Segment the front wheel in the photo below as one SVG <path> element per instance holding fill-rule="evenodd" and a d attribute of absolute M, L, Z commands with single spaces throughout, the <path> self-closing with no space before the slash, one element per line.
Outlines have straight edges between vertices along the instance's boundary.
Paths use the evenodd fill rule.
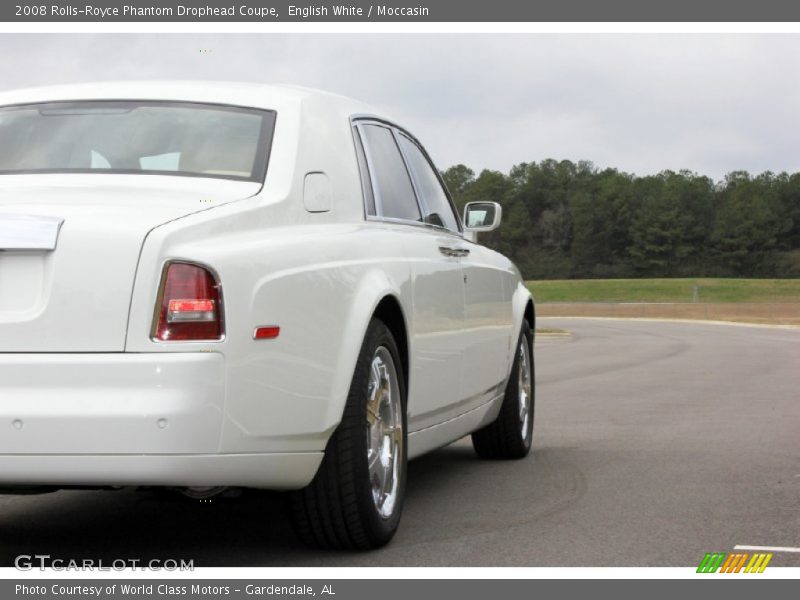
<path fill-rule="evenodd" d="M 480 457 L 490 459 L 518 459 L 527 456 L 532 446 L 535 400 L 535 390 L 534 367 L 532 347 L 533 337 L 530 325 L 525 319 L 516 347 L 514 361 L 500 412 L 496 420 L 472 434 L 473 447 Z"/>
<path fill-rule="evenodd" d="M 340 549 L 369 549 L 382 546 L 392 538 L 399 524 L 405 490 L 407 457 L 406 408 L 406 391 L 399 351 L 392 334 L 382 321 L 374 319 L 369 326 L 361 349 L 341 423 L 329 440 L 322 463 L 315 477 L 307 487 L 291 495 L 291 513 L 296 532 L 305 543 L 321 547 Z"/>

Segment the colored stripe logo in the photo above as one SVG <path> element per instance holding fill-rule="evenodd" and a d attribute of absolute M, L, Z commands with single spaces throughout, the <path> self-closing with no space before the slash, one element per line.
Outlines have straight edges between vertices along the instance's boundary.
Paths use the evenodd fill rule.
<path fill-rule="evenodd" d="M 755 553 L 751 555 L 747 553 L 736 553 L 728 554 L 719 552 L 717 553 L 706 553 L 703 559 L 697 569 L 696 573 L 763 573 L 766 568 L 773 557 L 773 553 Z"/>

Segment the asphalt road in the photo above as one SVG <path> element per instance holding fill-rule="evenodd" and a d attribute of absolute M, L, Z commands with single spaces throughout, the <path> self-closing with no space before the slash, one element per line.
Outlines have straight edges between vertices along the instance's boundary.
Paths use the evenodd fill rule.
<path fill-rule="evenodd" d="M 284 518 L 280 495 L 253 492 L 237 499 L 198 503 L 146 493 L 66 491 L 42 496 L 0 497 L 0 565 L 9 567 L 17 554 L 47 554 L 63 558 L 192 558 L 198 566 L 696 566 L 707 551 L 731 551 L 736 544 L 800 547 L 800 331 L 723 325 L 543 318 L 539 326 L 569 329 L 573 337 L 537 340 L 537 406 L 533 455 L 526 460 L 506 463 L 480 461 L 466 439 L 411 463 L 406 507 L 399 533 L 390 547 L 371 553 L 327 553 L 305 549 L 296 540 Z M 777 553 L 772 566 L 800 566 L 800 553 Z"/>

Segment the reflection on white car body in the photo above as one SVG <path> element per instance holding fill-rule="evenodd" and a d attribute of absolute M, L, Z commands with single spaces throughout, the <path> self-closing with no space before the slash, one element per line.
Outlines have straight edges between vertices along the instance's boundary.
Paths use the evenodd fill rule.
<path fill-rule="evenodd" d="M 242 84 L 145 82 L 70 86 L 2 93 L 0 102 L 0 198 L 0 423 L 0 481 L 3 485 L 176 486 L 197 489 L 228 485 L 297 490 L 311 483 L 344 413 L 370 323 L 378 317 L 388 328 L 397 344 L 397 395 L 404 395 L 403 453 L 412 458 L 453 441 L 497 420 L 519 348 L 520 331 L 533 328 L 533 302 L 515 266 L 503 256 L 472 241 L 417 138 L 362 104 L 339 96 L 298 88 Z M 469 222 L 478 225 L 492 208 L 477 207 Z M 391 428 L 377 432 L 379 452 L 386 435 L 401 439 Z"/>

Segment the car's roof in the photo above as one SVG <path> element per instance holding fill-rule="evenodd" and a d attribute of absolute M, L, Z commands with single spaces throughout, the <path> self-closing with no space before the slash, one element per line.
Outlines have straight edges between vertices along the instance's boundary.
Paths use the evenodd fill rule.
<path fill-rule="evenodd" d="M 155 80 L 151 81 L 129 81 L 85 83 L 14 90 L 0 93 L 0 106 L 53 101 L 108 100 L 154 100 L 217 103 L 259 108 L 278 109 L 283 106 L 300 104 L 305 100 L 315 100 L 343 106 L 352 105 L 353 112 L 362 112 L 368 109 L 365 105 L 349 98 L 323 91 L 291 85 L 271 85 L 256 83 L 213 81 L 189 81 Z"/>

